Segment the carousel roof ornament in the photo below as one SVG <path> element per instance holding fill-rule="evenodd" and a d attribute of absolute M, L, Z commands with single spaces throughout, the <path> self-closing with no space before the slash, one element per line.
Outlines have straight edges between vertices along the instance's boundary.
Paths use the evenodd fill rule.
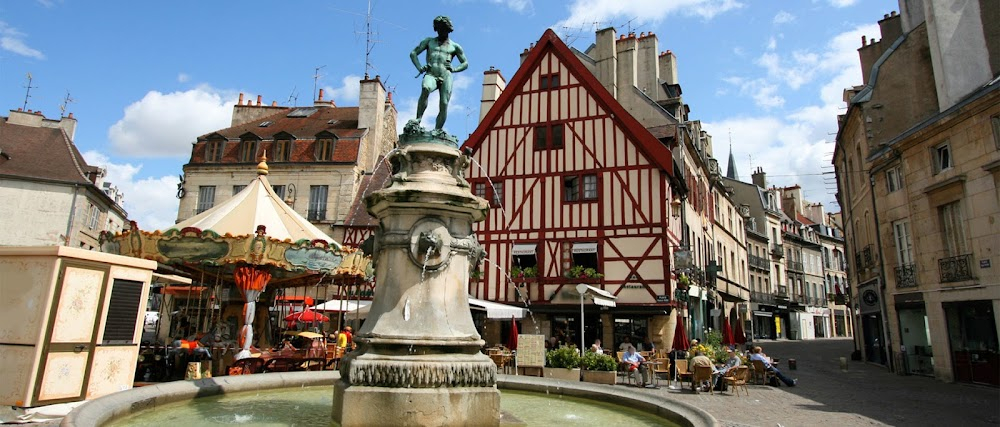
<path fill-rule="evenodd" d="M 324 273 L 342 276 L 365 277 L 367 266 L 356 249 L 342 246 L 292 209 L 276 194 L 267 179 L 268 169 L 265 156 L 261 156 L 257 169 L 257 176 L 241 191 L 228 200 L 175 225 L 166 230 L 150 232 L 139 230 L 135 221 L 130 222 L 131 229 L 119 234 L 102 233 L 102 251 L 153 260 L 168 264 L 226 266 L 244 263 L 252 265 L 278 267 L 274 270 L 275 278 L 288 278 L 302 274 Z"/>

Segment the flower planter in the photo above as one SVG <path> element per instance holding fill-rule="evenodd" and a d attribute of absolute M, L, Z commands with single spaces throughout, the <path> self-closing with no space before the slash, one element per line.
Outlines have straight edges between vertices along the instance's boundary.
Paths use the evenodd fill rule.
<path fill-rule="evenodd" d="M 601 384 L 616 385 L 617 373 L 614 371 L 598 371 L 584 370 L 582 373 L 582 381 L 587 382 Z"/>
<path fill-rule="evenodd" d="M 545 377 L 555 379 L 570 381 L 580 381 L 580 368 L 557 368 L 545 367 L 543 370 Z"/>

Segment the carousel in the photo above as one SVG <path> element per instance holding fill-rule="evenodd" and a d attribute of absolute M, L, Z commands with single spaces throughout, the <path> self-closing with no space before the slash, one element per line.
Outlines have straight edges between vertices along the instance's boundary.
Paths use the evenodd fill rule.
<path fill-rule="evenodd" d="M 164 349 L 164 359 L 177 351 L 195 354 L 198 347 L 211 349 L 207 357 L 221 352 L 219 359 L 238 361 L 268 353 L 257 349 L 271 347 L 288 329 L 309 326 L 322 335 L 322 322 L 330 320 L 324 316 L 315 316 L 306 302 L 330 297 L 331 291 L 338 296 L 351 289 L 370 285 L 370 259 L 356 249 L 340 245 L 288 206 L 273 190 L 267 178 L 268 167 L 263 156 L 257 167 L 257 176 L 241 191 L 228 200 L 166 230 L 144 231 L 133 221 L 129 230 L 117 234 L 101 233 L 101 247 L 104 252 L 158 261 L 164 271 L 190 277 L 194 283 L 187 286 L 167 286 L 160 289 L 163 299 L 184 303 L 164 304 L 159 307 L 159 318 L 168 320 L 170 325 L 160 332 L 159 325 L 150 346 Z M 219 360 L 212 371 L 219 371 L 229 364 Z M 255 325 L 269 332 L 255 338 Z M 314 295 L 296 300 L 293 295 L 310 293 Z"/>

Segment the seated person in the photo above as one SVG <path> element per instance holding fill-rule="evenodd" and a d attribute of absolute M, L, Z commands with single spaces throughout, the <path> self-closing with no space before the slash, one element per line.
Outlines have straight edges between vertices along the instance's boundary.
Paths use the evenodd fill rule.
<path fill-rule="evenodd" d="M 603 354 L 603 349 L 601 339 L 597 338 L 599 339 L 595 339 L 595 341 L 592 345 L 591 347 L 591 351 L 596 353 L 599 354 Z"/>
<path fill-rule="evenodd" d="M 704 391 L 708 391 L 708 389 L 713 384 L 718 372 L 712 361 L 699 350 L 695 350 L 695 355 L 691 360 L 689 364 L 690 368 L 689 369 L 693 372 L 695 367 L 711 367 L 713 372 L 711 382 L 704 382 L 696 386 L 700 387 Z M 692 388 L 694 388 L 695 384 L 692 384 Z"/>
<path fill-rule="evenodd" d="M 638 347 L 638 350 L 642 352 L 651 352 L 655 351 L 655 347 L 653 343 L 651 341 L 649 337 L 645 337 Z"/>
<path fill-rule="evenodd" d="M 619 351 L 627 351 L 627 348 L 632 345 L 630 337 L 626 336 L 623 341 L 619 346 Z"/>
<path fill-rule="evenodd" d="M 790 387 L 797 385 L 797 379 L 793 379 L 786 376 L 779 370 L 772 365 L 769 358 L 765 357 L 761 347 L 758 346 L 754 348 L 749 360 L 758 360 L 762 362 L 766 370 L 770 372 L 773 372 L 776 377 Z"/>
<path fill-rule="evenodd" d="M 641 386 L 645 386 L 649 382 L 647 366 L 645 364 L 645 358 L 636 352 L 635 346 L 629 345 L 626 349 L 622 356 L 622 364 L 630 371 L 634 371 L 638 369 L 642 377 L 642 382 Z"/>
<path fill-rule="evenodd" d="M 727 349 L 727 355 L 728 357 L 724 366 L 717 368 L 718 375 L 715 379 L 715 385 L 717 390 L 721 389 L 722 378 L 729 372 L 735 368 L 741 365 L 741 360 L 733 349 Z"/>

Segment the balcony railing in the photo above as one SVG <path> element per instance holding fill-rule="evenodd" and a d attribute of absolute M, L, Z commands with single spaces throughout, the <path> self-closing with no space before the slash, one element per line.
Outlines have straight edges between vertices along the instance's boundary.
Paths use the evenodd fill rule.
<path fill-rule="evenodd" d="M 802 272 L 804 271 L 803 267 L 803 263 L 799 261 L 788 261 L 787 264 L 787 268 L 790 270 Z"/>
<path fill-rule="evenodd" d="M 748 255 L 749 266 L 770 272 L 770 262 L 765 258 L 753 255 Z"/>
<path fill-rule="evenodd" d="M 862 255 L 865 267 L 873 267 L 875 263 L 874 260 L 874 254 L 873 245 L 868 245 L 863 248 Z"/>
<path fill-rule="evenodd" d="M 780 259 L 784 257 L 784 252 L 783 245 L 778 244 L 774 244 L 771 249 L 770 252 L 773 258 L 778 259 Z"/>
<path fill-rule="evenodd" d="M 780 298 L 788 299 L 789 296 L 787 287 L 785 286 L 778 286 L 774 296 L 776 296 Z"/>
<path fill-rule="evenodd" d="M 972 258 L 972 254 L 965 254 L 956 256 L 939 259 L 939 264 L 940 278 L 941 282 L 955 282 L 969 280 L 973 279 L 971 267 Z"/>
<path fill-rule="evenodd" d="M 912 288 L 917 286 L 915 264 L 906 264 L 895 267 L 896 288 Z"/>
<path fill-rule="evenodd" d="M 773 304 L 775 300 L 774 295 L 764 292 L 751 292 L 751 301 L 753 302 L 762 303 Z"/>

